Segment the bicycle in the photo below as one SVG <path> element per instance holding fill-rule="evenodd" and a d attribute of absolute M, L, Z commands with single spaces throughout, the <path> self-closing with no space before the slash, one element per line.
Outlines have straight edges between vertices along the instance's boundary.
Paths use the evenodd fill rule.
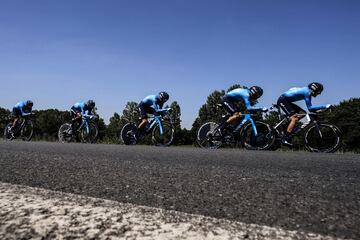
<path fill-rule="evenodd" d="M 32 139 L 34 126 L 33 125 L 32 119 L 28 116 L 23 116 L 25 117 L 20 117 L 15 126 L 12 133 L 11 132 L 12 123 L 8 123 L 4 130 L 4 134 L 3 135 L 5 140 L 10 140 L 10 141 L 19 137 L 24 141 L 29 141 Z M 33 115 L 33 114 L 34 113 L 30 114 Z"/>
<path fill-rule="evenodd" d="M 204 123 L 199 129 L 197 135 L 197 142 L 201 148 L 205 148 L 216 149 L 224 145 L 229 145 L 231 146 L 240 144 L 240 146 L 244 147 L 250 150 L 267 150 L 272 145 L 274 140 L 274 136 L 271 128 L 268 124 L 258 120 L 260 115 L 255 113 L 265 112 L 262 109 L 257 111 L 248 111 L 240 115 L 241 117 L 235 127 L 229 126 L 221 131 L 220 127 L 231 115 L 224 115 L 220 123 L 217 123 L 212 121 Z M 222 107 L 220 104 L 217 106 Z"/>
<path fill-rule="evenodd" d="M 72 128 L 72 124 L 70 123 L 65 123 L 59 127 L 58 135 L 59 141 L 63 143 L 68 142 L 66 143 L 72 142 L 75 140 L 79 140 L 84 143 L 95 143 L 97 139 L 98 135 L 98 129 L 96 124 L 95 121 L 98 117 L 94 115 L 89 115 L 91 116 L 82 116 L 82 120 L 80 126 L 74 130 Z"/>
<path fill-rule="evenodd" d="M 314 112 L 308 112 L 304 114 L 296 114 L 300 117 L 305 117 L 306 121 L 305 123 L 299 122 L 295 127 L 292 135 L 294 136 L 298 135 L 303 131 L 303 137 L 304 145 L 307 150 L 311 152 L 321 152 L 330 153 L 334 152 L 340 148 L 342 139 L 341 133 L 340 129 L 336 126 L 332 124 L 322 122 L 319 118 L 319 114 L 327 110 L 327 109 L 323 110 L 319 110 Z M 288 123 L 290 122 L 290 118 L 282 112 L 280 106 L 275 104 L 269 109 L 276 109 L 276 113 L 279 120 L 279 122 L 273 127 L 275 135 L 275 140 L 273 145 L 271 148 L 272 150 L 276 150 L 281 147 L 282 144 L 281 141 L 284 137 L 287 130 Z"/>
<path fill-rule="evenodd" d="M 135 145 L 143 140 L 145 136 L 151 133 L 152 139 L 153 144 L 157 146 L 168 146 L 172 143 L 174 135 L 174 131 L 173 124 L 169 115 L 173 109 L 169 108 L 165 108 L 157 111 L 155 114 L 149 115 L 146 126 L 145 127 L 145 133 L 139 136 L 138 131 L 137 124 L 131 122 L 124 125 L 121 130 L 120 137 L 122 142 L 126 145 Z"/>

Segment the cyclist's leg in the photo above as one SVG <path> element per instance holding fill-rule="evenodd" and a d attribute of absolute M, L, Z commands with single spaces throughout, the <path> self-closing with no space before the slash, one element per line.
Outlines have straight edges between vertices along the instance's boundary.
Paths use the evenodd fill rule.
<path fill-rule="evenodd" d="M 150 106 L 140 103 L 139 108 L 141 116 L 141 120 L 142 119 L 139 125 L 137 130 L 136 137 L 139 141 L 140 140 L 148 133 L 149 129 L 144 128 L 148 125 L 147 118 L 148 118 L 147 114 L 153 114 L 155 113 L 155 109 L 154 109 Z"/>
<path fill-rule="evenodd" d="M 75 126 L 76 123 L 81 124 L 81 116 L 82 118 L 81 112 L 76 109 L 77 108 L 72 107 L 71 110 L 72 119 L 71 122 L 71 127 L 74 132 L 75 129 L 76 131 Z"/>
<path fill-rule="evenodd" d="M 12 113 L 13 123 L 12 121 L 12 126 L 10 130 L 12 133 L 15 128 L 19 118 L 21 117 L 21 113 L 19 109 L 15 108 L 13 108 Z"/>
<path fill-rule="evenodd" d="M 233 101 L 226 97 L 224 97 L 221 99 L 221 103 L 225 110 L 231 115 L 227 120 L 226 122 L 229 124 L 233 123 L 240 115 L 241 113 L 239 109 L 235 103 Z"/>
<path fill-rule="evenodd" d="M 139 110 L 141 118 L 141 121 L 139 125 L 138 126 L 138 132 L 142 130 L 145 126 L 147 122 L 147 108 L 143 102 L 140 102 L 139 106 Z"/>
<path fill-rule="evenodd" d="M 231 115 L 227 120 L 220 124 L 219 129 L 222 130 L 227 126 L 232 123 L 236 121 L 239 117 L 241 113 L 240 112 L 237 106 L 231 100 L 224 96 L 224 97 L 221 98 L 221 104 L 226 111 Z"/>
<path fill-rule="evenodd" d="M 303 110 L 298 106 L 289 101 L 284 97 L 280 96 L 277 103 L 279 105 L 286 115 L 290 120 L 290 121 L 289 125 L 288 125 L 283 137 L 282 142 L 287 145 L 292 146 L 291 142 L 292 138 L 291 135 L 294 128 L 294 127 L 299 120 L 300 119 L 298 115 L 297 114 L 301 113 Z"/>
<path fill-rule="evenodd" d="M 290 117 L 291 120 L 288 126 L 287 130 L 287 134 L 289 135 L 293 133 L 294 128 L 299 121 L 304 117 L 306 112 L 300 107 L 297 105 L 292 103 L 292 109 L 293 109 L 295 113 L 291 116 Z"/>

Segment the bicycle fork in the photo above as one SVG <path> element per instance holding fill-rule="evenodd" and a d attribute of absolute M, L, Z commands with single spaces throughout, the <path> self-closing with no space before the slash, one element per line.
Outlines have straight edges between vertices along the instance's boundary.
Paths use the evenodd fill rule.
<path fill-rule="evenodd" d="M 244 118 L 240 124 L 238 125 L 234 131 L 235 132 L 237 131 L 248 122 L 250 121 L 250 122 L 252 126 L 253 131 L 255 138 L 258 134 L 257 129 L 254 121 L 249 114 L 246 114 Z"/>
<path fill-rule="evenodd" d="M 81 124 L 78 129 L 79 130 L 83 128 L 85 124 L 86 132 L 88 135 L 90 131 L 89 129 L 89 126 L 88 121 L 83 120 Z"/>
<path fill-rule="evenodd" d="M 153 122 L 151 124 L 149 128 L 150 129 L 152 129 L 157 123 L 159 126 L 160 134 L 163 135 L 164 133 L 163 125 L 161 121 L 158 117 L 155 117 Z"/>
<path fill-rule="evenodd" d="M 319 124 L 316 122 L 315 123 L 316 127 L 318 131 L 319 135 L 322 140 L 323 136 L 323 135 L 320 128 Z"/>

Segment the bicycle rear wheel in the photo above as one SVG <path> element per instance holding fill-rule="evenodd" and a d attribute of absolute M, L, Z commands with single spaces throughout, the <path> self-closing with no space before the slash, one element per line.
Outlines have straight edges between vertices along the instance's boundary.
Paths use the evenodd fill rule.
<path fill-rule="evenodd" d="M 240 140 L 243 147 L 250 150 L 268 150 L 273 144 L 275 140 L 275 135 L 271 127 L 267 124 L 263 122 L 259 121 L 255 121 L 256 131 L 257 129 L 257 135 L 254 134 L 254 130 L 252 125 L 250 122 L 243 127 L 240 133 Z"/>
<path fill-rule="evenodd" d="M 61 125 L 58 131 L 58 137 L 59 141 L 63 143 L 67 142 L 68 143 L 73 141 L 74 137 L 71 127 L 71 125 L 70 123 L 66 123 L 62 125 Z"/>
<path fill-rule="evenodd" d="M 152 140 L 155 146 L 170 146 L 173 140 L 174 131 L 173 127 L 171 123 L 166 121 L 164 121 L 162 122 L 163 134 L 161 134 L 160 130 L 160 126 L 158 125 L 155 126 L 152 132 Z"/>
<path fill-rule="evenodd" d="M 136 125 L 132 123 L 128 123 L 124 125 L 121 131 L 120 136 L 121 139 L 120 140 L 126 145 L 133 145 L 137 143 L 136 139 L 136 135 L 137 129 Z"/>
<path fill-rule="evenodd" d="M 3 137 L 5 140 L 12 140 L 13 138 L 10 132 L 10 130 L 12 126 L 12 124 L 10 123 L 8 124 L 7 124 L 4 130 Z"/>
<path fill-rule="evenodd" d="M 21 137 L 23 141 L 30 141 L 33 135 L 33 125 L 32 121 L 28 120 L 27 119 L 22 129 L 21 130 Z"/>
<path fill-rule="evenodd" d="M 220 131 L 216 128 L 218 128 L 218 124 L 214 122 L 207 122 L 202 125 L 199 129 L 197 133 L 197 143 L 198 143 L 200 147 L 205 148 L 215 149 L 219 148 L 222 144 L 222 137 Z"/>
<path fill-rule="evenodd" d="M 305 142 L 305 146 L 309 151 L 314 152 L 319 152 L 330 153 L 334 152 L 340 148 L 341 144 L 341 133 L 339 129 L 335 125 L 322 123 L 318 124 L 314 123 L 309 126 L 306 131 L 304 138 Z"/>
<path fill-rule="evenodd" d="M 88 130 L 85 125 L 84 125 L 80 131 L 80 133 L 81 141 L 84 143 L 95 143 L 97 139 L 98 135 L 98 129 L 95 123 L 91 122 L 88 122 Z"/>

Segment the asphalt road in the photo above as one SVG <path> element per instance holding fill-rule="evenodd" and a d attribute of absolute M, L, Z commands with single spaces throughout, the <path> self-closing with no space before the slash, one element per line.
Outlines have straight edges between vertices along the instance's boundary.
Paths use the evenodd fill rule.
<path fill-rule="evenodd" d="M 194 148 L 182 148 L 178 147 L 162 148 L 146 146 L 96 145 L 48 143 L 40 142 L 0 142 L 0 181 L 83 195 L 148 206 L 233 220 L 294 230 L 308 231 L 336 237 L 360 239 L 360 156 L 349 154 L 318 154 L 303 152 L 268 152 L 233 150 L 205 150 Z"/>

